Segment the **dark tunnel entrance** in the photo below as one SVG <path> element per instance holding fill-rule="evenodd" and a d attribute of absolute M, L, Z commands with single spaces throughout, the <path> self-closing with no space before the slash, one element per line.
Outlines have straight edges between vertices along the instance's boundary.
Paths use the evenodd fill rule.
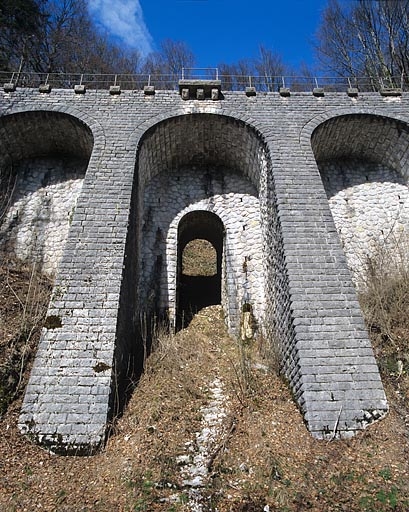
<path fill-rule="evenodd" d="M 176 328 L 178 330 L 187 326 L 198 311 L 204 307 L 221 303 L 222 262 L 223 252 L 224 226 L 219 217 L 213 213 L 206 211 L 195 211 L 187 214 L 181 219 L 178 229 L 177 291 Z"/>

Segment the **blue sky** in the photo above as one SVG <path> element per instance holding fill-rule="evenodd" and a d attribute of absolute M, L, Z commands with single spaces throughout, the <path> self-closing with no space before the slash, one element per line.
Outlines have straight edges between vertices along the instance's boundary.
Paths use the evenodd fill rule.
<path fill-rule="evenodd" d="M 313 65 L 313 52 L 311 42 L 319 22 L 320 15 L 328 0 L 137 0 L 88 0 L 90 11 L 96 21 L 106 29 L 112 36 L 128 45 L 139 49 L 145 55 L 151 50 L 158 48 L 160 41 L 167 38 L 186 42 L 197 58 L 197 67 L 213 67 L 221 62 L 232 63 L 240 59 L 257 55 L 259 43 L 281 54 L 286 63 L 298 68 L 302 61 Z"/>

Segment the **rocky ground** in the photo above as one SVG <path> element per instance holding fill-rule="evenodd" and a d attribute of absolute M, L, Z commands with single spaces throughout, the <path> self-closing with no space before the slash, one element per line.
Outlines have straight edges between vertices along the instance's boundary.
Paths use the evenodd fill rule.
<path fill-rule="evenodd" d="M 175 336 L 159 335 L 157 349 L 148 360 L 146 369 L 123 416 L 116 421 L 104 451 L 92 457 L 62 457 L 48 453 L 20 435 L 16 426 L 27 369 L 18 371 L 20 386 L 0 419 L 0 511 L 98 512 L 185 511 L 253 512 L 257 511 L 409 511 L 409 438 L 408 379 L 405 362 L 407 339 L 404 329 L 390 341 L 379 332 L 375 332 L 377 357 L 380 362 L 390 405 L 388 416 L 351 440 L 324 442 L 312 439 L 286 385 L 262 355 L 266 352 L 261 339 L 243 345 L 227 335 L 221 307 L 213 306 L 198 313 L 189 326 Z M 19 338 L 15 333 L 21 324 L 21 315 L 36 282 L 36 295 L 50 289 L 45 279 L 34 280 L 31 269 L 14 268 L 15 272 L 1 275 L 1 336 L 0 367 L 5 370 Z M 27 347 L 32 351 L 38 331 L 32 329 Z"/>

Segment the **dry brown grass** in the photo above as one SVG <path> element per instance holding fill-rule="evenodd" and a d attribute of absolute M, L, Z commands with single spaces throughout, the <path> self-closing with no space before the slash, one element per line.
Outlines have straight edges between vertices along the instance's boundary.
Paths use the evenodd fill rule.
<path fill-rule="evenodd" d="M 187 328 L 172 337 L 159 332 L 156 349 L 146 362 L 146 369 L 123 416 L 117 423 L 104 451 L 92 457 L 62 457 L 49 454 L 20 435 L 16 428 L 20 400 L 13 402 L 0 422 L 0 510 L 9 511 L 98 512 L 189 511 L 190 489 L 185 485 L 179 456 L 189 454 L 189 447 L 197 445 L 197 434 L 203 427 L 203 411 L 212 399 L 211 384 L 217 377 L 223 384 L 225 415 L 221 429 L 209 455 L 206 485 L 200 489 L 203 512 L 261 512 L 265 510 L 287 512 L 311 510 L 316 512 L 355 511 L 377 512 L 409 510 L 409 411 L 407 405 L 406 372 L 386 374 L 387 392 L 391 410 L 385 419 L 348 441 L 321 442 L 313 439 L 307 431 L 287 386 L 269 367 L 268 362 L 260 356 L 261 340 L 248 340 L 244 345 L 227 335 L 221 306 L 216 306 L 200 311 Z M 382 342 L 387 346 L 389 337 Z"/>
<path fill-rule="evenodd" d="M 182 270 L 184 275 L 195 276 L 212 276 L 217 274 L 217 254 L 215 249 L 209 241 L 201 239 L 194 239 L 185 246 L 182 257 Z"/>
<path fill-rule="evenodd" d="M 0 253 L 0 416 L 4 411 L 10 402 L 19 396 L 24 388 L 27 380 L 26 370 L 32 359 L 39 338 L 41 326 L 44 319 L 51 292 L 51 281 L 40 273 L 36 264 L 27 264 L 11 258 L 6 253 Z"/>
<path fill-rule="evenodd" d="M 366 270 L 365 286 L 359 296 L 361 305 L 367 324 L 382 375 L 386 384 L 396 388 L 398 400 L 409 408 L 409 265 L 409 259 L 407 250 L 403 250 L 401 244 L 379 245 L 373 256 L 367 261 Z"/>

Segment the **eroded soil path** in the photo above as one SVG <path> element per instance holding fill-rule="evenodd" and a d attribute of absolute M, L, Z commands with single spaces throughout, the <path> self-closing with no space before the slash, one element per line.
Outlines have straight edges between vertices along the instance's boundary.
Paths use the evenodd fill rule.
<path fill-rule="evenodd" d="M 116 423 L 104 451 L 92 457 L 63 457 L 50 454 L 21 436 L 15 428 L 21 400 L 14 401 L 0 421 L 0 511 L 100 512 L 143 511 L 247 512 L 258 511 L 409 511 L 409 447 L 406 403 L 402 398 L 404 374 L 386 383 L 391 410 L 385 419 L 349 441 L 316 442 L 306 430 L 301 416 L 286 385 L 259 354 L 266 351 L 259 340 L 242 345 L 227 335 L 222 309 L 216 305 L 199 312 L 188 327 L 174 336 L 159 335 L 158 349 L 148 358 L 146 371 L 135 390 L 125 413 Z"/>

